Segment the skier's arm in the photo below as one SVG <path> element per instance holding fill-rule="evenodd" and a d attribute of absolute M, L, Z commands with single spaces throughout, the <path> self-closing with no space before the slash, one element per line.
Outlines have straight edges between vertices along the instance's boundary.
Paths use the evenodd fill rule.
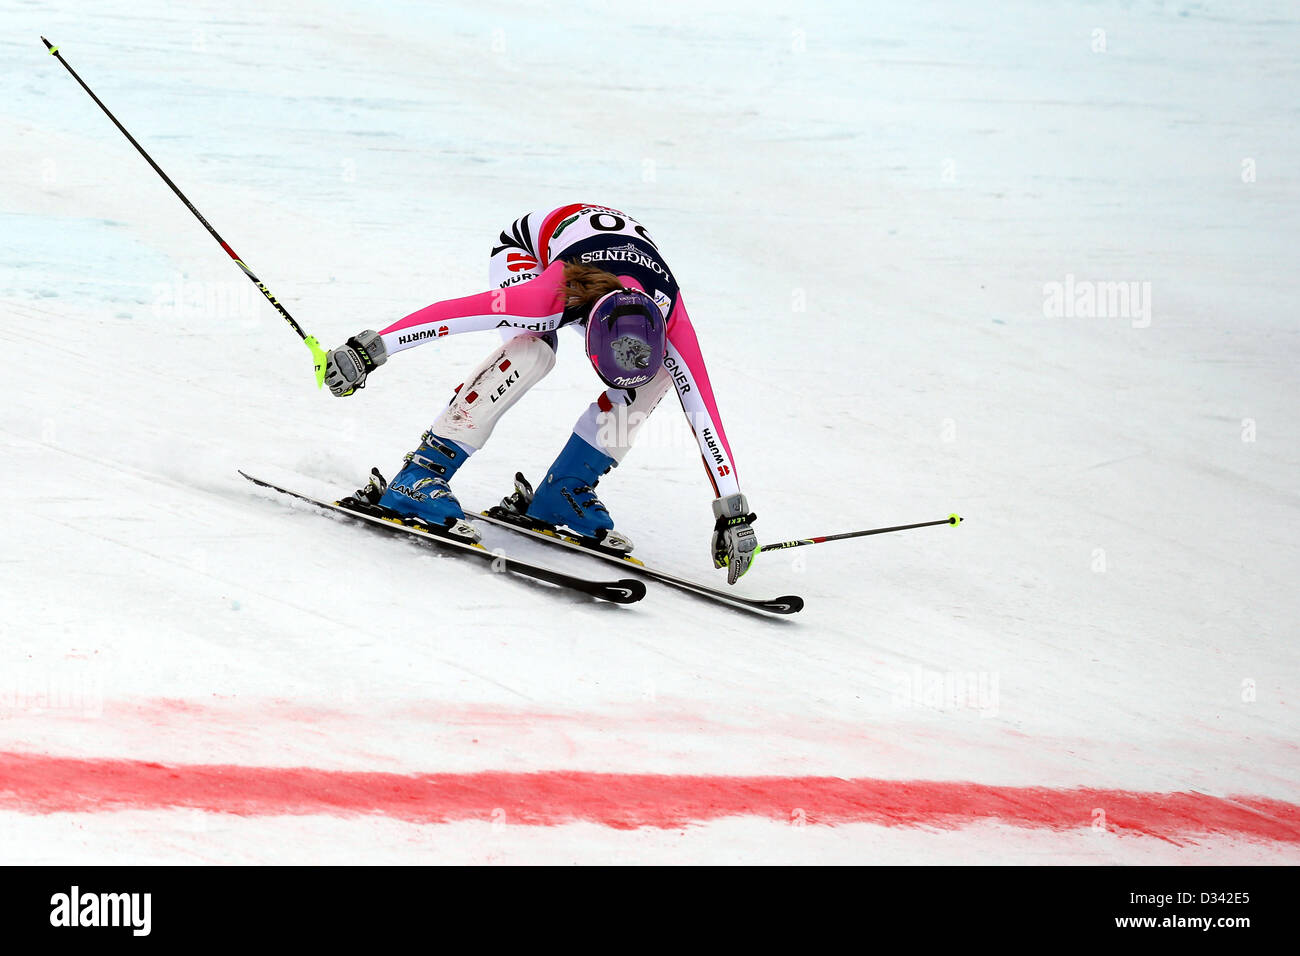
<path fill-rule="evenodd" d="M 389 355 L 447 335 L 510 326 L 542 332 L 558 329 L 563 317 L 564 262 L 557 261 L 533 279 L 507 288 L 500 288 L 464 297 L 436 302 L 401 319 L 381 331 L 379 335 Z"/>
<path fill-rule="evenodd" d="M 687 417 L 695 433 L 715 495 L 713 506 L 715 526 L 711 541 L 711 550 L 716 567 L 728 568 L 728 581 L 733 584 L 747 571 L 758 554 L 757 540 L 751 526 L 755 518 L 740 490 L 734 462 L 695 333 L 679 295 L 667 328 L 668 340 L 665 362 Z"/>
<path fill-rule="evenodd" d="M 453 334 L 509 326 L 547 333 L 559 327 L 564 317 L 564 263 L 557 261 L 533 279 L 508 288 L 500 288 L 470 296 L 436 302 L 399 320 L 380 332 L 366 330 L 328 353 L 324 381 L 335 396 L 346 397 L 364 387 L 367 377 L 394 352 L 401 351 L 430 340 Z"/>
<path fill-rule="evenodd" d="M 668 344 L 665 365 L 671 376 L 683 408 L 694 431 L 716 498 L 740 492 L 736 469 L 695 332 L 679 295 L 667 327 Z"/>

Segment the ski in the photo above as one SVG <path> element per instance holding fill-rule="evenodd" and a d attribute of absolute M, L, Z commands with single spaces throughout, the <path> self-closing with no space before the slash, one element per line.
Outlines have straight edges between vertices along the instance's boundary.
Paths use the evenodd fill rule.
<path fill-rule="evenodd" d="M 331 511 L 393 531 L 409 534 L 419 539 L 475 556 L 504 570 L 543 581 L 614 603 L 627 604 L 641 600 L 646 595 L 646 587 L 643 581 L 628 578 L 612 581 L 597 581 L 569 574 L 546 565 L 525 561 L 488 550 L 480 544 L 467 542 L 429 529 L 405 524 L 397 520 L 363 513 L 255 477 L 239 469 L 239 474 L 254 484 L 311 504 L 324 510 Z"/>
<path fill-rule="evenodd" d="M 551 528 L 536 528 L 526 527 L 501 515 L 498 507 L 470 516 L 472 520 L 482 520 L 552 546 L 559 546 L 622 566 L 634 572 L 698 596 L 737 607 L 781 615 L 795 614 L 804 608 L 804 601 L 799 595 L 789 595 L 768 599 L 752 599 L 690 580 L 645 564 L 635 557 L 613 553 Z"/>

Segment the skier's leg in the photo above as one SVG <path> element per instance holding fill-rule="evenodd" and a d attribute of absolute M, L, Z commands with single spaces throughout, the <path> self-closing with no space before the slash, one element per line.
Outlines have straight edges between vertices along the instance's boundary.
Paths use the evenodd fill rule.
<path fill-rule="evenodd" d="M 652 380 L 640 389 L 632 390 L 610 388 L 600 395 L 575 423 L 574 432 L 590 445 L 612 458 L 616 464 L 621 463 L 631 449 L 637 433 L 667 392 L 671 384 L 671 375 L 662 369 Z"/>
<path fill-rule="evenodd" d="M 492 353 L 455 392 L 453 398 L 423 437 L 418 448 L 406 456 L 406 463 L 379 500 L 381 506 L 441 526 L 464 518 L 463 510 L 447 484 L 468 457 L 486 444 L 498 419 L 529 389 L 548 373 L 555 363 L 554 336 L 531 334 L 510 339 Z"/>
<path fill-rule="evenodd" d="M 521 398 L 523 394 L 548 374 L 555 364 L 554 333 L 543 334 L 529 333 L 506 341 L 475 369 L 465 383 L 457 387 L 451 401 L 434 423 L 431 429 L 438 435 L 467 447 L 470 451 L 481 449 L 486 443 L 499 418 Z"/>
<path fill-rule="evenodd" d="M 631 542 L 621 535 L 614 536 L 612 517 L 593 491 L 602 476 L 623 460 L 634 443 L 637 432 L 668 390 L 672 380 L 664 369 L 645 386 L 636 390 L 610 389 L 601 394 L 578 420 L 566 445 L 534 492 L 527 509 L 527 516 L 554 525 L 564 525 L 580 535 L 597 539 L 622 550 L 631 550 Z"/>

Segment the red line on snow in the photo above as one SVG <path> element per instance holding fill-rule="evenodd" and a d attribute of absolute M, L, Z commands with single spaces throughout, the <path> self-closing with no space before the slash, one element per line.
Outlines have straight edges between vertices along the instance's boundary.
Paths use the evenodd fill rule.
<path fill-rule="evenodd" d="M 1194 793 L 1165 794 L 1120 790 L 1007 787 L 955 782 L 761 776 L 663 775 L 558 771 L 527 773 L 495 772 L 408 774 L 228 765 L 166 765 L 150 762 L 0 753 L 0 809 L 31 813 L 193 809 L 247 816 L 310 814 L 376 814 L 419 823 L 494 819 L 494 810 L 503 810 L 507 823 L 548 826 L 584 820 L 616 828 L 677 827 L 726 817 L 751 816 L 816 825 L 854 823 L 951 828 L 977 822 L 997 822 L 1020 827 L 1064 830 L 1092 827 L 1100 809 L 1107 830 L 1180 842 L 1194 835 L 1212 834 L 1300 844 L 1300 805 L 1258 797 L 1223 798 Z"/>

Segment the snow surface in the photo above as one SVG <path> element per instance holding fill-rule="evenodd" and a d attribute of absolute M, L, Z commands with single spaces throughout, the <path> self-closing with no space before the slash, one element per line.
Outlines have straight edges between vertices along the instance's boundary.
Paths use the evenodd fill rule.
<path fill-rule="evenodd" d="M 892 4 L 328 3 L 104 2 L 81 10 L 2 0 L 0 310 L 5 340 L 0 516 L 0 753 L 421 774 L 486 770 L 817 776 L 1248 795 L 1300 802 L 1296 583 L 1300 414 L 1297 410 L 1300 14 L 1293 3 L 1092 2 Z M 738 589 L 755 597 L 800 592 L 808 608 L 789 622 L 755 619 L 658 587 L 633 608 L 596 604 L 324 517 L 246 484 L 236 467 L 324 495 L 353 489 L 373 463 L 391 473 L 491 338 L 467 335 L 401 354 L 348 402 L 312 389 L 308 352 L 37 39 L 44 33 L 303 325 L 329 345 L 436 300 L 482 290 L 495 233 L 523 212 L 577 200 L 624 208 L 649 226 L 684 288 L 763 541 L 963 515 L 967 524 L 767 554 Z M 413 823 L 373 816 L 245 816 L 178 809 L 35 811 L 18 798 L 0 802 L 0 862 L 1291 862 L 1299 844 L 1207 836 L 1172 842 L 1078 828 L 806 826 L 743 815 L 682 828 Z M 720 584 L 707 559 L 710 494 L 688 429 L 668 399 L 601 495 L 645 558 Z M 539 474 L 598 389 L 568 336 L 555 371 L 509 415 L 455 483 L 468 507 L 492 503 L 517 469 Z M 1073 281 L 1150 283 L 1151 316 L 1045 317 L 1045 285 Z M 984 689 L 982 701 L 931 696 L 942 680 Z M 489 542 L 551 559 L 550 553 L 489 531 Z M 583 556 L 559 557 L 565 567 L 607 575 Z"/>

